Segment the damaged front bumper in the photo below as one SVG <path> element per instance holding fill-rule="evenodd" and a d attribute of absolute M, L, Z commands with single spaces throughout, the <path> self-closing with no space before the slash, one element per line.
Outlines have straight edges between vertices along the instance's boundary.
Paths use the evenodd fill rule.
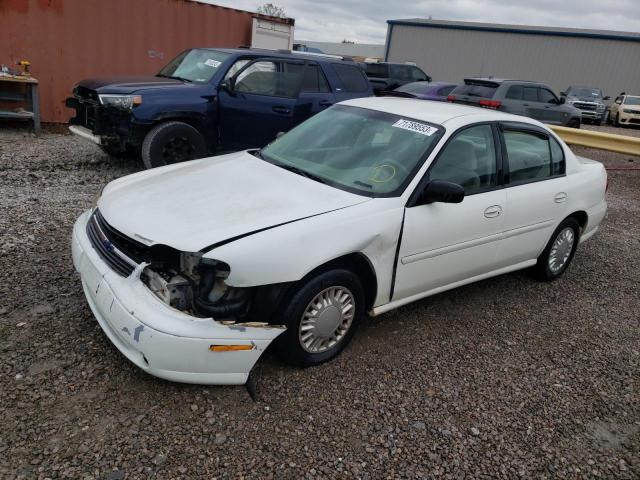
<path fill-rule="evenodd" d="M 92 211 L 87 211 L 77 220 L 73 231 L 72 244 L 73 262 L 76 269 L 80 274 L 85 295 L 92 311 L 106 335 L 122 354 L 141 369 L 155 376 L 172 381 L 201 384 L 244 384 L 253 366 L 266 348 L 285 328 L 278 326 L 262 326 L 224 325 L 210 318 L 199 318 L 188 315 L 166 305 L 141 282 L 140 275 L 144 264 L 137 268 L 126 278 L 118 275 L 105 263 L 92 246 L 86 232 L 86 226 Z"/>

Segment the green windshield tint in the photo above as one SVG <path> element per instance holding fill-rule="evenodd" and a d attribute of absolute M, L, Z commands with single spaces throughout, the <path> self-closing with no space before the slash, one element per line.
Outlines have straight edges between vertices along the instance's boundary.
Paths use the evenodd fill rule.
<path fill-rule="evenodd" d="M 338 105 L 318 114 L 276 140 L 261 151 L 266 160 L 284 167 L 293 167 L 333 186 L 371 196 L 394 196 L 400 194 L 425 159 L 425 155 L 437 142 L 443 132 L 443 127 L 425 122 L 378 111 Z"/>

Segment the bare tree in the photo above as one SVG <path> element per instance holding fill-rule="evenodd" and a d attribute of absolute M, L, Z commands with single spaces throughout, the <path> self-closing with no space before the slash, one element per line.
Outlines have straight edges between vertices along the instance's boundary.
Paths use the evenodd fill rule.
<path fill-rule="evenodd" d="M 283 8 L 271 3 L 267 3 L 258 7 L 256 11 L 261 14 L 277 17 L 286 18 L 286 13 Z"/>

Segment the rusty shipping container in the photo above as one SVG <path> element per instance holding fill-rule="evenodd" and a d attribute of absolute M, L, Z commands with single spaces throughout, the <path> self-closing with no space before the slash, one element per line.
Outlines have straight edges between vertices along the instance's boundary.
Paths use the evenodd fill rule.
<path fill-rule="evenodd" d="M 0 63 L 16 68 L 15 62 L 24 59 L 31 62 L 31 72 L 40 82 L 40 102 L 43 121 L 66 123 L 73 113 L 63 105 L 65 98 L 70 96 L 73 85 L 81 79 L 90 77 L 132 74 L 155 74 L 179 52 L 192 47 L 234 47 L 251 44 L 253 13 L 189 0 L 0 0 Z M 281 22 L 292 22 L 289 18 Z"/>

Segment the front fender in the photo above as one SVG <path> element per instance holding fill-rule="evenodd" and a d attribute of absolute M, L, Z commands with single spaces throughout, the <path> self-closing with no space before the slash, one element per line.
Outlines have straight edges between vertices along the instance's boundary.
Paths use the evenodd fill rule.
<path fill-rule="evenodd" d="M 352 253 L 361 253 L 370 261 L 376 276 L 378 288 L 374 306 L 388 301 L 397 244 L 403 217 L 403 207 L 398 205 L 397 199 L 375 199 L 364 203 L 282 225 L 247 236 L 209 251 L 205 257 L 223 261 L 232 267 L 226 284 L 236 287 L 249 287 L 297 281 L 316 268 L 337 258 Z"/>

